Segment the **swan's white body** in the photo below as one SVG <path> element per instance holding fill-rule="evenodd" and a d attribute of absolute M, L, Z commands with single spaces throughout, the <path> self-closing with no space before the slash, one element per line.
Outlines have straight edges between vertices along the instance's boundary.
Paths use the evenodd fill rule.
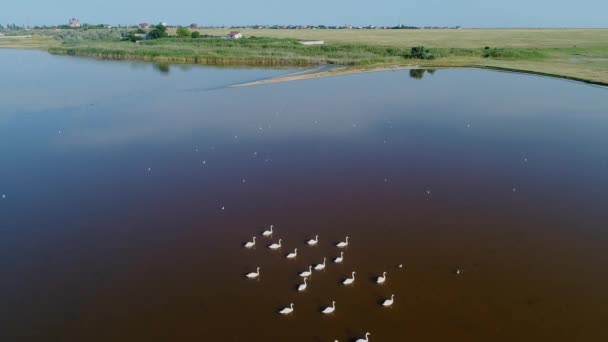
<path fill-rule="evenodd" d="M 306 277 L 310 276 L 312 273 L 312 266 L 309 266 L 309 270 L 307 271 L 305 271 L 299 274 L 300 276 L 305 278 Z"/>
<path fill-rule="evenodd" d="M 278 312 L 283 315 L 291 314 L 294 310 L 294 304 L 292 303 L 291 302 L 290 307 L 283 308 L 283 309 Z"/>
<path fill-rule="evenodd" d="M 366 332 L 365 337 L 365 339 L 357 339 L 356 342 L 369 342 L 369 338 L 368 340 L 369 335 L 372 335 L 368 332 Z"/>
<path fill-rule="evenodd" d="M 341 263 L 343 262 L 343 258 L 344 252 L 341 252 L 341 253 L 340 257 L 335 258 L 334 261 L 336 263 Z"/>
<path fill-rule="evenodd" d="M 304 283 L 300 285 L 299 284 L 298 291 L 300 291 L 301 292 L 306 290 L 307 286 L 307 278 L 304 278 Z"/>
<path fill-rule="evenodd" d="M 262 234 L 263 236 L 267 237 L 272 235 L 273 233 L 273 225 L 271 225 L 269 230 L 265 230 Z"/>
<path fill-rule="evenodd" d="M 291 259 L 295 259 L 297 255 L 297 247 L 296 249 L 295 247 L 294 252 L 290 253 L 286 256 L 286 258 Z"/>
<path fill-rule="evenodd" d="M 386 272 L 383 272 L 383 275 L 377 278 L 377 284 L 381 284 L 385 283 L 386 279 Z"/>
<path fill-rule="evenodd" d="M 269 249 L 276 250 L 280 248 L 281 248 L 281 241 L 283 240 L 279 239 L 278 244 L 276 243 L 274 243 L 268 246 Z"/>
<path fill-rule="evenodd" d="M 250 241 L 245 244 L 245 247 L 248 248 L 253 248 L 251 247 L 255 246 L 256 241 L 256 237 L 253 237 L 253 241 Z"/>
<path fill-rule="evenodd" d="M 394 294 L 392 294 L 390 299 L 386 299 L 382 304 L 383 306 L 387 307 L 391 306 L 394 302 Z"/>
<path fill-rule="evenodd" d="M 329 314 L 334 312 L 335 310 L 335 300 L 334 302 L 333 300 L 332 305 L 333 306 L 327 307 L 324 309 L 322 311 L 323 314 Z"/>
<path fill-rule="evenodd" d="M 355 279 L 355 273 L 357 273 L 353 271 L 352 273 L 352 277 L 351 278 L 347 278 L 342 282 L 344 286 L 345 285 L 350 285 L 354 283 Z"/>
<path fill-rule="evenodd" d="M 317 264 L 314 268 L 315 270 L 320 271 L 324 269 L 325 269 L 326 263 L 326 258 L 324 258 L 322 264 Z"/>
<path fill-rule="evenodd" d="M 346 241 L 338 243 L 336 246 L 339 248 L 344 248 L 348 246 L 348 241 L 349 237 L 347 235 L 346 240 Z"/>
<path fill-rule="evenodd" d="M 246 277 L 250 279 L 254 279 L 259 277 L 260 273 L 260 267 L 257 267 L 257 271 L 255 272 L 253 272 L 246 274 Z"/>
<path fill-rule="evenodd" d="M 316 234 L 315 239 L 310 239 L 307 243 L 309 244 L 307 245 L 313 246 L 317 245 L 318 241 L 318 234 L 317 236 Z"/>

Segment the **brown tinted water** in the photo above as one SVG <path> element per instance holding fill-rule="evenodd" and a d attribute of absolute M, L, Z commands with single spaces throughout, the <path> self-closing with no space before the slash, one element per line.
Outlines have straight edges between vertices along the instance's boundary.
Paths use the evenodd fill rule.
<path fill-rule="evenodd" d="M 22 51 L 0 51 L 0 195 L 0 304 L 0 341 L 349 341 L 371 332 L 370 341 L 608 341 L 608 90 L 554 79 L 476 70 L 442 70 L 432 73 L 402 71 L 348 76 L 237 89 L 223 86 L 286 73 L 282 71 L 173 66 L 156 69 L 146 64 L 86 60 Z M 343 264 L 328 263 L 325 271 L 313 272 L 307 291 L 298 294 L 299 271 L 340 254 L 334 244 L 350 236 Z M 345 287 L 339 283 L 353 271 L 358 272 L 354 286 Z M 284 318 L 275 312 L 293 302 L 295 314 Z M 243 277 L 259 265 L 262 269 L 259 282 Z M 387 310 L 378 303 L 395 293 L 395 304 Z M 275 253 L 265 246 L 282 238 L 284 247 Z M 326 316 L 319 312 L 336 300 L 336 313 Z M 259 236 L 272 223 L 276 228 L 272 239 Z M 256 249 L 248 250 L 241 245 L 258 235 Z M 321 237 L 317 247 L 306 246 L 305 241 L 317 234 Z M 373 280 L 386 270 L 388 281 L 380 287 Z M 297 260 L 283 257 L 297 247 Z"/>

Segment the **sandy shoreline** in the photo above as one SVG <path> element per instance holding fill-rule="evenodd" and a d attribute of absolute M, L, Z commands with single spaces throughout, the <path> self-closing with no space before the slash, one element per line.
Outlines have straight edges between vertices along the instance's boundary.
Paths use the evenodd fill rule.
<path fill-rule="evenodd" d="M 308 73 L 299 73 L 291 74 L 245 83 L 232 85 L 230 88 L 234 88 L 251 86 L 294 81 L 339 76 L 357 74 L 381 72 L 388 71 L 405 70 L 421 68 L 418 66 L 386 66 L 384 67 L 380 67 L 367 69 L 346 67 L 338 68 L 329 71 L 325 71 Z"/>
<path fill-rule="evenodd" d="M 441 66 L 437 67 L 410 65 L 408 66 L 387 66 L 372 68 L 358 68 L 346 67 L 338 68 L 327 71 L 304 73 L 301 72 L 250 82 L 232 85 L 227 88 L 236 88 L 270 84 L 322 78 L 358 74 L 392 71 L 416 69 L 437 69 L 460 68 L 469 68 L 484 69 L 504 72 L 525 74 L 543 77 L 548 77 L 579 82 L 604 87 L 608 87 L 607 83 L 592 81 L 585 79 L 561 75 L 524 70 L 488 66 L 482 65 L 460 66 Z"/>

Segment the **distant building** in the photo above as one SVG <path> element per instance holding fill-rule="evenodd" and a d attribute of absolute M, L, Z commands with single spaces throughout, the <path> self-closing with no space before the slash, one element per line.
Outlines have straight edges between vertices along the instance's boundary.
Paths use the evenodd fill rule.
<path fill-rule="evenodd" d="M 238 31 L 232 31 L 228 33 L 227 37 L 231 39 L 239 39 L 243 37 L 243 35 Z"/>
<path fill-rule="evenodd" d="M 324 45 L 324 41 L 322 40 L 302 40 L 304 41 L 299 41 L 300 44 L 305 45 Z"/>
<path fill-rule="evenodd" d="M 198 24 L 194 23 L 193 22 L 190 26 L 191 29 L 196 29 L 198 28 Z"/>
<path fill-rule="evenodd" d="M 161 22 L 160 24 L 165 27 L 169 26 L 168 25 L 166 22 Z"/>
<path fill-rule="evenodd" d="M 150 24 L 148 23 L 140 23 L 138 26 L 141 28 L 146 29 L 150 27 Z"/>
<path fill-rule="evenodd" d="M 75 18 L 71 18 L 69 21 L 69 27 L 72 28 L 77 28 L 81 26 L 80 22 L 79 20 Z"/>

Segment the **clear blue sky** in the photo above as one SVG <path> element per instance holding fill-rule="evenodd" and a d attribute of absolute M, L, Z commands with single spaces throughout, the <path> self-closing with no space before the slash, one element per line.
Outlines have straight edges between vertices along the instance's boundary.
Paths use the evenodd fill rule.
<path fill-rule="evenodd" d="M 304 1 L 274 0 L 147 0 L 54 0 L 12 1 L 3 1 L 0 11 L 0 24 L 14 23 L 26 25 L 66 23 L 68 18 L 75 17 L 87 23 L 130 24 L 165 21 L 172 25 L 196 23 L 208 25 L 261 24 L 319 24 L 390 25 L 404 24 L 420 26 L 433 25 L 461 25 L 467 27 L 608 27 L 608 0 L 376 0 L 310 0 Z"/>

